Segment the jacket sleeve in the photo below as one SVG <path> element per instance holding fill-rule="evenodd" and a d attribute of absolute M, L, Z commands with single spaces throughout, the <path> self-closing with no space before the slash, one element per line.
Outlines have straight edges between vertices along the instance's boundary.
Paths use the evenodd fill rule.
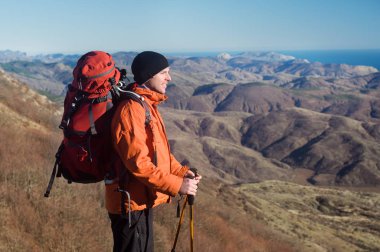
<path fill-rule="evenodd" d="M 112 135 L 114 142 L 114 146 L 125 166 L 139 181 L 143 183 L 149 188 L 174 196 L 178 193 L 183 181 L 183 178 L 156 168 L 153 162 L 153 145 L 150 141 L 146 131 L 145 122 L 145 110 L 141 105 L 134 101 L 130 100 L 120 105 L 115 114 L 112 123 Z"/>
<path fill-rule="evenodd" d="M 176 174 L 175 175 L 180 177 L 184 177 L 186 173 L 189 169 L 190 168 L 186 166 L 182 166 L 176 159 L 172 153 L 170 154 L 171 164 L 171 170 L 172 174 Z"/>

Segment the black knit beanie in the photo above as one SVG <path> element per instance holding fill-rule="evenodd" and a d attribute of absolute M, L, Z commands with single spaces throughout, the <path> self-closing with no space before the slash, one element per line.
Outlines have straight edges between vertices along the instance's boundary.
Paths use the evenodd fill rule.
<path fill-rule="evenodd" d="M 162 55 L 158 53 L 151 51 L 144 51 L 137 55 L 132 62 L 131 69 L 134 76 L 134 80 L 140 85 L 143 84 L 151 78 L 156 74 L 169 66 L 167 59 Z"/>

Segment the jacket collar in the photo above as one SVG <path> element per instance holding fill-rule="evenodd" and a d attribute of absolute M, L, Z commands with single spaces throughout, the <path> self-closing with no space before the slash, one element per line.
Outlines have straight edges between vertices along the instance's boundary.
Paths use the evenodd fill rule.
<path fill-rule="evenodd" d="M 153 105 L 157 105 L 166 100 L 168 97 L 164 94 L 159 93 L 149 89 L 147 87 L 138 85 L 134 85 L 132 88 L 132 91 L 135 92 L 140 95 L 144 96 L 144 97 L 147 101 L 149 103 Z"/>

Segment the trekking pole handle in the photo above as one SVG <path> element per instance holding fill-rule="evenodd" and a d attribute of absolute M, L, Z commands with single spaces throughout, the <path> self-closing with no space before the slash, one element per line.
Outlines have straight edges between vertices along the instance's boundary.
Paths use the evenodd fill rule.
<path fill-rule="evenodd" d="M 193 205 L 195 198 L 195 196 L 193 195 L 188 195 L 187 198 L 188 196 L 188 201 L 189 205 Z M 189 177 L 192 179 L 193 179 L 198 175 L 197 170 L 198 169 L 192 168 L 189 169 L 196 175 L 193 177 Z"/>

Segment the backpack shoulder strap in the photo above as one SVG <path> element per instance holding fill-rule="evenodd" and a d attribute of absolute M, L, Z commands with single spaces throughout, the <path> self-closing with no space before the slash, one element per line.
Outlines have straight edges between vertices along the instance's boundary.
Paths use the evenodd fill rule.
<path fill-rule="evenodd" d="M 119 186 L 117 190 L 117 191 L 121 193 L 121 214 L 125 219 L 127 215 L 126 207 L 125 209 L 125 203 L 128 198 L 128 210 L 129 226 L 131 226 L 131 220 L 130 201 L 130 197 L 129 193 L 125 189 L 125 183 L 127 183 L 128 179 L 128 175 L 126 170 L 124 170 L 120 172 L 121 176 L 119 179 Z M 123 91 L 123 97 L 134 100 L 134 101 L 138 102 L 144 107 L 145 111 L 145 125 L 148 126 L 151 120 L 150 108 L 149 107 L 143 96 L 140 95 L 132 91 Z"/>
<path fill-rule="evenodd" d="M 133 100 L 138 102 L 144 107 L 145 111 L 145 125 L 147 125 L 150 123 L 151 119 L 150 109 L 143 96 L 140 95 L 134 92 L 130 91 L 125 91 L 124 94 L 125 97 Z"/>

